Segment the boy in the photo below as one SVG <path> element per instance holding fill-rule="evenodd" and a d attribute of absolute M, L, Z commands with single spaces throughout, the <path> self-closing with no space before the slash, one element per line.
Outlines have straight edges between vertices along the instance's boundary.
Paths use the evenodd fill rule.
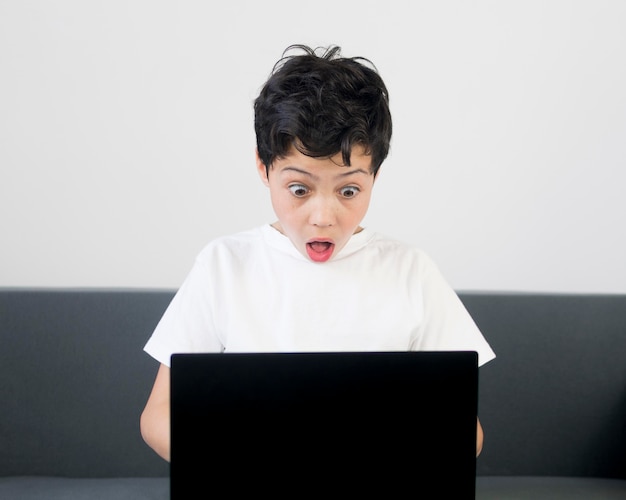
<path fill-rule="evenodd" d="M 378 170 L 388 154 L 392 128 L 387 89 L 380 76 L 366 58 L 342 58 L 338 46 L 320 52 L 304 46 L 291 46 L 277 64 L 254 104 L 258 175 L 269 191 L 277 222 L 212 241 L 199 254 L 192 268 L 144 349 L 161 363 L 140 423 L 144 440 L 162 457 L 169 461 L 169 356 L 175 352 L 206 352 L 468 350 L 478 351 L 480 366 L 496 356 L 443 276 L 424 252 L 359 226 L 366 213 Z M 483 431 L 477 419 L 477 456 L 482 449 Z"/>

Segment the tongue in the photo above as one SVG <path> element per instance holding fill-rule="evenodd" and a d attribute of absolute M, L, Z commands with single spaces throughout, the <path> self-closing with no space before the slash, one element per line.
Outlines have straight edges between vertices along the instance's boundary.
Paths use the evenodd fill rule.
<path fill-rule="evenodd" d="M 312 242 L 310 245 L 313 250 L 320 253 L 325 251 L 328 250 L 331 245 L 331 243 L 327 242 Z"/>
<path fill-rule="evenodd" d="M 306 247 L 307 253 L 310 259 L 315 262 L 324 262 L 328 261 L 331 257 L 333 253 L 334 248 L 334 244 L 330 242 L 313 241 L 313 242 L 308 243 Z"/>

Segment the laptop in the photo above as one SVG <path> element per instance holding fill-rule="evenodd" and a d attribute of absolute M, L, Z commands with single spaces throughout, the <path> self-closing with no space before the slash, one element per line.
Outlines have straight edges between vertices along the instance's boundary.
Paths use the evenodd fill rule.
<path fill-rule="evenodd" d="M 170 491 L 172 500 L 209 497 L 228 498 L 267 496 L 271 498 L 358 498 L 362 495 L 387 499 L 413 497 L 475 499 L 476 453 L 476 430 L 478 379 L 477 353 L 472 351 L 423 352 L 353 352 L 174 354 L 171 360 L 171 438 Z"/>

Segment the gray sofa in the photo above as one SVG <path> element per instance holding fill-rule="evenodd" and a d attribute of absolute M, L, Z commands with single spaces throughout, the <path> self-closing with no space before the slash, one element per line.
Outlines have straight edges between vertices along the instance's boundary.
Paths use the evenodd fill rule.
<path fill-rule="evenodd" d="M 169 499 L 168 466 L 143 443 L 139 431 L 139 417 L 158 367 L 141 349 L 174 294 L 172 290 L 32 289 L 4 289 L 0 290 L 0 499 L 90 499 Z M 477 462 L 477 499 L 626 499 L 626 295 L 487 293 L 458 293 L 499 356 L 480 370 L 479 410 L 486 437 L 483 451 Z"/>

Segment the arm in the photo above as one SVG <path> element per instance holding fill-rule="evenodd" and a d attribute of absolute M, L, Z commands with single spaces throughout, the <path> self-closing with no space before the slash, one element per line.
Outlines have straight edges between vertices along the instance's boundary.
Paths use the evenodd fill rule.
<path fill-rule="evenodd" d="M 168 462 L 170 459 L 170 369 L 165 365 L 161 364 L 156 376 L 152 390 L 141 416 L 140 423 L 141 434 L 145 442 L 159 455 Z"/>
<path fill-rule="evenodd" d="M 478 457 L 482 451 L 483 443 L 484 436 L 482 427 L 478 418 L 477 419 L 477 423 L 476 444 L 476 457 Z"/>

